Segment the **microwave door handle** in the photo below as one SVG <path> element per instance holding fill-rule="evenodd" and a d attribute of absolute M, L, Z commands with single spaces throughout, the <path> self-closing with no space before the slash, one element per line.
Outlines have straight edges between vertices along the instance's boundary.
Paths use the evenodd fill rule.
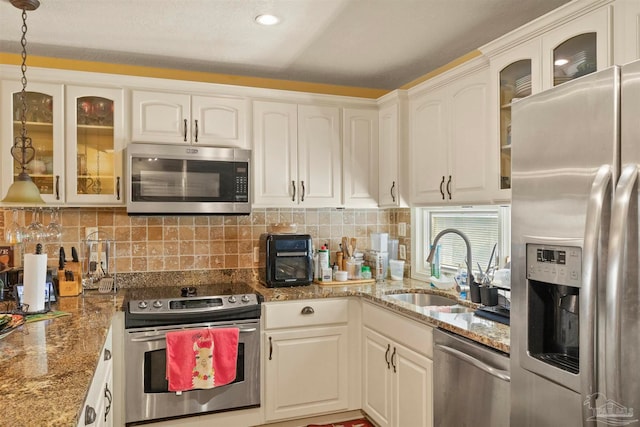
<path fill-rule="evenodd" d="M 606 305 L 607 309 L 606 316 L 605 349 L 605 363 L 606 393 L 607 399 L 622 403 L 620 399 L 620 392 L 622 372 L 620 364 L 621 336 L 621 325 L 622 317 L 620 311 L 625 282 L 624 277 L 624 261 L 626 249 L 626 236 L 629 219 L 630 204 L 632 193 L 638 179 L 638 166 L 634 164 L 625 166 L 621 173 L 615 193 L 611 218 L 611 232 L 608 250 L 609 259 L 607 273 L 606 290 Z"/>
<path fill-rule="evenodd" d="M 606 231 L 601 228 L 609 226 L 603 219 L 609 217 L 612 189 L 612 171 L 610 165 L 603 165 L 598 170 L 593 180 L 587 206 L 584 239 L 583 272 L 583 285 L 580 291 L 580 318 L 580 362 L 584 364 L 584 372 L 581 376 L 581 393 L 583 402 L 591 401 L 591 405 L 583 405 L 583 421 L 591 417 L 588 413 L 594 406 L 594 397 L 598 386 L 595 361 L 595 350 L 596 309 L 598 289 L 598 257 L 601 235 L 606 236 Z"/>

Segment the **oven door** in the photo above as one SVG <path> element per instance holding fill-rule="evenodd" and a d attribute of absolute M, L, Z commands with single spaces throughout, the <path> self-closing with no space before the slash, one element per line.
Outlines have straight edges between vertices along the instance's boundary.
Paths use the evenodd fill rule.
<path fill-rule="evenodd" d="M 125 410 L 127 423 L 132 423 L 174 417 L 180 417 L 241 408 L 256 407 L 260 405 L 260 322 L 255 320 L 218 323 L 206 323 L 172 326 L 127 329 L 125 343 L 126 399 Z M 170 331 L 216 327 L 220 328 L 239 327 L 237 374 L 235 382 L 210 389 L 202 389 L 187 391 L 181 393 L 169 392 L 166 377 L 166 333 Z"/>

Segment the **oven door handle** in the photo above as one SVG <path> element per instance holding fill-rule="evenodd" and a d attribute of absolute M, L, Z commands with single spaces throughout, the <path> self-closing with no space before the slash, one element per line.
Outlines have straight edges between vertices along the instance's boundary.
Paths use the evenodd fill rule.
<path fill-rule="evenodd" d="M 131 343 L 132 342 L 148 342 L 164 340 L 166 337 L 166 333 L 161 333 L 155 335 L 139 337 L 134 337 L 130 338 Z M 257 331 L 257 328 L 239 328 L 239 333 L 248 333 Z"/>

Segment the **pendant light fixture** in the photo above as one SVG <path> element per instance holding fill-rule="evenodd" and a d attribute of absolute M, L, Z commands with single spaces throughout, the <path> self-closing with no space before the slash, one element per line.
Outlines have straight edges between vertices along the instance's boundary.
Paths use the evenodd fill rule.
<path fill-rule="evenodd" d="M 26 121 L 27 102 L 26 97 L 26 88 L 27 84 L 26 71 L 26 60 L 27 56 L 26 47 L 26 37 L 27 27 L 26 23 L 27 11 L 31 11 L 37 9 L 40 4 L 38 0 L 10 0 L 15 7 L 22 10 L 22 36 L 21 40 L 22 52 L 21 77 L 22 89 L 20 97 L 21 103 L 21 131 L 20 135 L 15 137 L 13 145 L 11 149 L 11 155 L 20 166 L 21 171 L 9 188 L 6 197 L 0 202 L 4 203 L 28 205 L 41 204 L 45 204 L 37 187 L 27 172 L 27 166 L 35 156 L 35 149 L 32 144 L 32 139 L 27 136 Z"/>

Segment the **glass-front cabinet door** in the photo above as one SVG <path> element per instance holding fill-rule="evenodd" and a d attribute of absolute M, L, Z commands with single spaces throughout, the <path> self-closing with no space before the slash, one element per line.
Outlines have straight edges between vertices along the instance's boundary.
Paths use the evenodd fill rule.
<path fill-rule="evenodd" d="M 67 202 L 71 204 L 105 204 L 112 205 L 123 204 L 122 151 L 124 147 L 123 134 L 123 90 L 117 89 L 78 87 L 68 86 L 66 90 L 67 102 L 67 160 Z"/>
<path fill-rule="evenodd" d="M 62 101 L 63 103 L 63 85 L 32 83 L 28 83 L 26 93 L 26 111 L 25 115 L 27 136 L 31 138 L 35 153 L 33 158 L 27 166 L 27 171 L 38 188 L 44 201 L 49 204 L 59 204 L 64 202 L 64 151 Z M 2 86 L 2 122 L 10 125 L 1 127 L 2 145 L 1 165 L 2 175 L 2 194 L 0 198 L 5 196 L 9 187 L 17 177 L 21 170 L 18 162 L 10 156 L 10 151 L 16 137 L 20 137 L 22 126 L 21 122 L 23 105 L 22 100 L 22 84 L 18 81 L 3 81 Z"/>
<path fill-rule="evenodd" d="M 597 67 L 596 61 L 597 57 L 597 35 L 594 31 L 574 36 L 556 47 L 553 51 L 553 85 L 556 86 L 565 82 L 596 71 Z"/>
<path fill-rule="evenodd" d="M 543 66 L 543 89 L 547 89 L 568 81 L 610 66 L 611 26 L 612 19 L 611 8 L 603 7 L 588 13 L 544 34 L 542 38 Z"/>
<path fill-rule="evenodd" d="M 511 111 L 512 103 L 531 95 L 532 91 L 532 59 L 523 59 L 512 63 L 503 68 L 499 73 L 500 89 L 499 131 L 500 151 L 500 162 L 499 166 L 500 174 L 499 190 L 511 189 Z"/>

